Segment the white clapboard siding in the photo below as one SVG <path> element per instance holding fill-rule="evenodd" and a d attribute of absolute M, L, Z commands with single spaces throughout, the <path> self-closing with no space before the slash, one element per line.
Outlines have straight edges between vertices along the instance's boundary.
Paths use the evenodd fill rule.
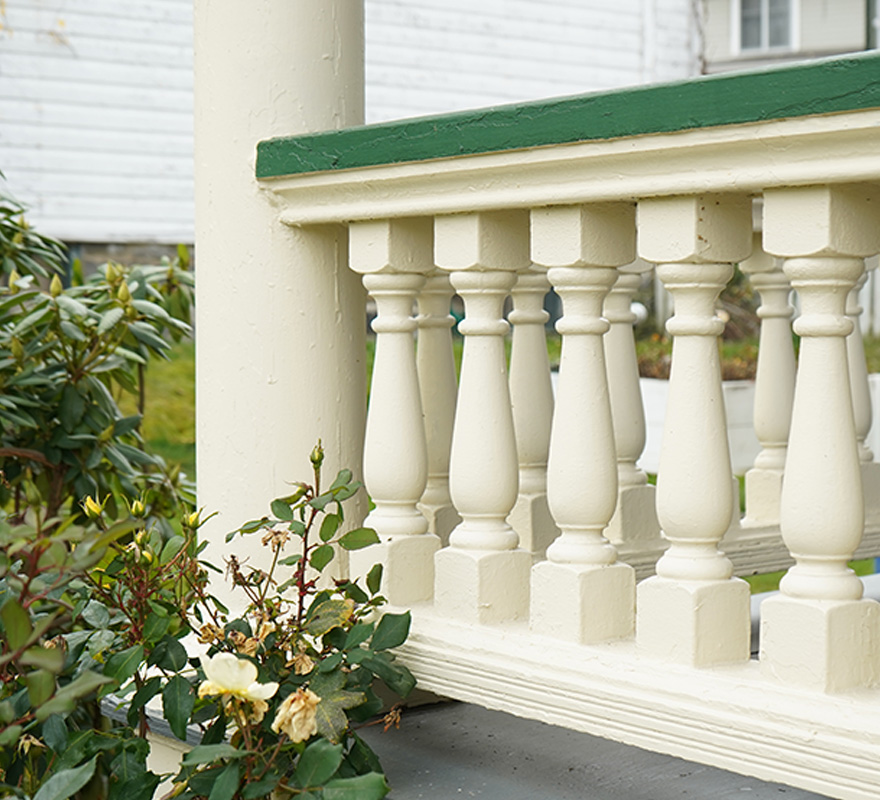
<path fill-rule="evenodd" d="M 70 241 L 192 241 L 192 0 L 0 0 L 0 166 L 15 194 L 32 206 L 32 221 L 44 231 Z M 365 0 L 367 119 L 373 121 L 444 112 L 685 77 L 694 72 L 692 0 L 469 0 Z"/>
<path fill-rule="evenodd" d="M 193 241 L 192 132 L 192 10 L 190 0 L 7 0 L 0 30 L 0 165 L 12 191 L 31 207 L 31 220 L 44 231 L 69 241 Z"/>

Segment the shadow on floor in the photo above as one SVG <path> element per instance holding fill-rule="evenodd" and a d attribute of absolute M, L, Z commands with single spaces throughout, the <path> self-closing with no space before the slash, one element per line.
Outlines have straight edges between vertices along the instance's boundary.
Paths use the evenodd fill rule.
<path fill-rule="evenodd" d="M 389 800 L 451 800 L 474 797 L 497 800 L 714 800 L 818 800 L 824 796 L 665 756 L 580 733 L 461 703 L 445 703 L 406 710 L 399 730 L 382 731 L 381 725 L 363 729 L 361 734 L 379 756 L 392 789 Z"/>

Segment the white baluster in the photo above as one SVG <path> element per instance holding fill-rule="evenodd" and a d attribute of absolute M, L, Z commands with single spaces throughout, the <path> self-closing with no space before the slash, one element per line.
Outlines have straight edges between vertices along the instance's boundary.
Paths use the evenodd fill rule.
<path fill-rule="evenodd" d="M 715 301 L 733 273 L 732 263 L 748 256 L 751 245 L 751 204 L 746 198 L 722 196 L 654 198 L 638 203 L 639 255 L 660 265 L 657 272 L 674 300 L 674 314 L 666 328 L 674 337 L 668 403 L 658 472 L 657 509 L 662 531 L 671 544 L 657 564 L 657 575 L 642 582 L 638 588 L 637 640 L 641 649 L 650 655 L 699 666 L 749 659 L 749 585 L 732 576 L 732 563 L 717 547 L 730 522 L 734 506 L 717 337 L 724 327 L 715 314 Z"/>
<path fill-rule="evenodd" d="M 521 547 L 542 558 L 547 547 L 559 533 L 548 508 L 546 494 L 546 470 L 553 410 L 553 394 L 547 350 L 545 326 L 549 316 L 543 308 L 543 299 L 550 285 L 544 270 L 535 269 L 519 274 L 512 291 L 513 307 L 507 318 L 513 327 L 509 382 L 519 464 L 519 495 L 508 520 L 518 535 Z"/>
<path fill-rule="evenodd" d="M 646 440 L 646 423 L 641 393 L 633 330 L 634 315 L 631 308 L 633 299 L 642 281 L 642 273 L 653 269 L 653 265 L 638 260 L 619 269 L 617 280 L 605 300 L 604 315 L 611 325 L 604 337 L 606 363 L 617 453 L 618 481 L 618 504 L 605 532 L 608 539 L 618 545 L 660 545 L 660 528 L 655 509 L 655 487 L 648 484 L 646 475 L 637 463 L 643 452 Z"/>
<path fill-rule="evenodd" d="M 454 292 L 446 273 L 436 272 L 429 276 L 418 297 L 418 334 L 417 363 L 428 451 L 428 473 L 427 486 L 418 506 L 429 522 L 429 529 L 438 536 L 444 546 L 448 543 L 449 534 L 461 520 L 453 506 L 449 492 L 449 463 L 457 387 L 457 382 L 451 335 L 454 319 L 450 313 L 450 302 Z"/>
<path fill-rule="evenodd" d="M 778 525 L 780 502 L 795 382 L 795 361 L 790 321 L 794 310 L 790 303 L 791 286 L 778 260 L 761 250 L 761 235 L 756 233 L 752 255 L 739 266 L 749 277 L 754 288 L 760 294 L 761 304 L 757 312 L 761 322 L 753 415 L 755 432 L 762 448 L 751 469 L 745 474 L 746 512 L 743 526 Z"/>
<path fill-rule="evenodd" d="M 874 454 L 865 442 L 872 425 L 872 405 L 861 323 L 862 307 L 859 301 L 861 291 L 868 279 L 868 272 L 864 270 L 847 297 L 846 312 L 853 324 L 853 330 L 846 338 L 851 390 L 853 404 L 854 422 L 861 466 L 866 522 L 876 524 L 880 515 L 880 464 L 874 462 Z"/>
<path fill-rule="evenodd" d="M 617 561 L 616 548 L 602 535 L 617 504 L 617 460 L 602 337 L 610 326 L 601 316 L 604 298 L 617 277 L 614 265 L 631 262 L 634 248 L 634 208 L 628 204 L 611 204 L 603 206 L 543 209 L 532 211 L 533 260 L 552 267 L 547 274 L 563 301 L 564 315 L 556 326 L 563 338 L 559 378 L 548 462 L 548 502 L 562 535 L 547 549 L 547 559 L 533 567 L 530 627 L 537 632 L 584 643 L 624 637 L 632 634 L 634 618 L 635 580 L 633 568 Z"/>
<path fill-rule="evenodd" d="M 765 192 L 764 202 L 764 248 L 771 254 L 786 258 L 784 269 L 799 294 L 802 313 L 793 326 L 801 341 L 781 508 L 781 530 L 784 541 L 796 562 L 780 583 L 781 594 L 762 604 L 761 657 L 763 671 L 785 681 L 828 692 L 874 684 L 880 675 L 880 604 L 862 598 L 862 584 L 847 564 L 862 538 L 864 523 L 864 506 L 845 338 L 852 331 L 853 323 L 846 316 L 846 298 L 864 270 L 863 257 L 878 250 L 880 233 L 876 199 L 849 188 L 809 187 Z"/>
<path fill-rule="evenodd" d="M 490 623 L 523 618 L 528 612 L 528 577 L 532 555 L 517 547 L 518 537 L 506 520 L 516 501 L 518 488 L 518 462 L 506 367 L 504 338 L 510 327 L 502 317 L 504 301 L 516 279 L 515 273 L 529 266 L 527 214 L 523 212 L 491 212 L 438 217 L 435 221 L 435 259 L 439 267 L 451 271 L 452 284 L 464 300 L 466 317 L 458 327 L 465 340 L 450 459 L 450 493 L 462 521 L 450 535 L 450 546 L 435 554 L 435 604 L 440 612 L 472 622 Z"/>
<path fill-rule="evenodd" d="M 432 269 L 432 229 L 430 220 L 380 220 L 350 224 L 350 261 L 352 269 L 364 274 L 363 283 L 376 302 L 378 314 L 372 326 L 377 336 L 364 448 L 364 481 L 375 507 L 364 524 L 375 528 L 382 543 L 350 553 L 350 571 L 353 576 L 363 575 L 376 563 L 384 564 L 383 593 L 393 605 L 406 605 L 431 599 L 433 590 L 433 557 L 440 545 L 439 538 L 427 532 L 427 521 L 417 507 L 427 481 L 427 450 L 415 358 L 413 332 L 417 324 L 412 314 L 414 300 L 425 279 L 423 273 Z"/>

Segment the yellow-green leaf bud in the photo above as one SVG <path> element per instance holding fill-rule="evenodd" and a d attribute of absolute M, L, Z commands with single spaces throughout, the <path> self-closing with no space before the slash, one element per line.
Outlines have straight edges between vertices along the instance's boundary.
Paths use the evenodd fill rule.
<path fill-rule="evenodd" d="M 108 262 L 106 266 L 105 275 L 107 281 L 112 284 L 119 280 L 120 276 L 120 272 L 114 264 L 113 262 Z"/>
<path fill-rule="evenodd" d="M 14 267 L 9 276 L 8 280 L 8 284 L 9 290 L 11 294 L 17 294 L 20 290 L 17 284 L 21 277 Z"/>
<path fill-rule="evenodd" d="M 143 517 L 146 510 L 144 502 L 139 499 L 133 502 L 131 506 L 131 513 L 133 517 L 139 518 Z"/>
<path fill-rule="evenodd" d="M 59 296 L 63 291 L 63 285 L 60 278 L 56 273 L 53 277 L 50 283 L 49 289 L 50 295 L 54 298 Z"/>
<path fill-rule="evenodd" d="M 310 455 L 310 460 L 314 468 L 316 469 L 320 467 L 324 459 L 324 452 L 320 438 Z"/>
<path fill-rule="evenodd" d="M 13 356 L 17 362 L 21 362 L 24 358 L 25 354 L 24 348 L 20 340 L 16 337 L 12 337 L 10 348 Z"/>
<path fill-rule="evenodd" d="M 123 279 L 119 288 L 117 291 L 117 298 L 121 303 L 126 304 L 130 303 L 132 296 L 129 288 L 127 282 Z"/>
<path fill-rule="evenodd" d="M 83 502 L 82 505 L 88 518 L 92 519 L 96 519 L 101 516 L 103 509 L 103 504 L 99 504 L 98 501 L 90 496 L 87 496 Z"/>

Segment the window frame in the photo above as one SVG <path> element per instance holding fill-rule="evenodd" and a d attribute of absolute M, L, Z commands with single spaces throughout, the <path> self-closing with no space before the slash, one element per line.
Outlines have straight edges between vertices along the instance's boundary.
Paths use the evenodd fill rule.
<path fill-rule="evenodd" d="M 795 52 L 800 49 L 799 33 L 800 29 L 800 0 L 787 0 L 789 7 L 789 39 L 788 44 L 769 46 L 769 0 L 761 0 L 761 44 L 756 47 L 743 48 L 742 43 L 742 0 L 731 0 L 731 52 L 735 55 L 745 57 L 768 54 L 769 55 Z"/>

